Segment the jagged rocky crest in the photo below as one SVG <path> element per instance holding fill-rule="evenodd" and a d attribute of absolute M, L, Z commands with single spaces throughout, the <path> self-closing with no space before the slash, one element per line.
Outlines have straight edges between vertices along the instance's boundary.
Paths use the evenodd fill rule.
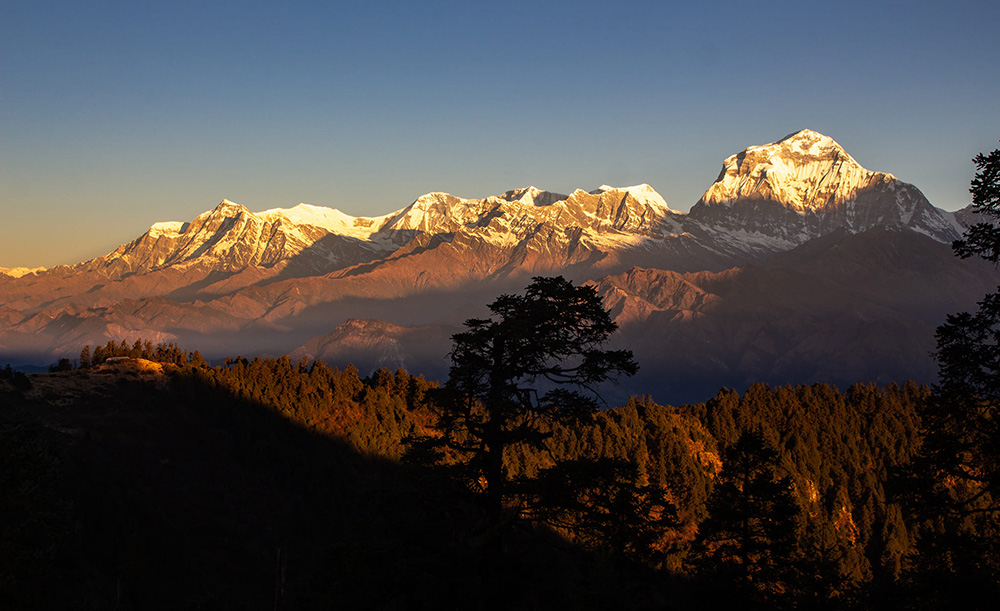
<path fill-rule="evenodd" d="M 481 199 L 466 199 L 443 193 L 426 193 L 404 209 L 377 217 L 354 217 L 333 209 L 302 204 L 290 209 L 276 209 L 255 213 L 228 199 L 189 222 L 162 222 L 154 224 L 144 235 L 106 255 L 75 267 L 82 271 L 101 271 L 113 278 L 175 266 L 182 269 L 202 267 L 222 272 L 236 272 L 249 267 L 271 268 L 297 257 L 311 257 L 315 273 L 328 273 L 348 266 L 365 263 L 407 245 L 420 236 L 466 236 L 467 241 L 481 241 L 504 248 L 514 248 L 542 234 L 565 245 L 576 241 L 589 250 L 622 248 L 645 239 L 662 237 L 665 219 L 676 215 L 650 186 L 642 185 L 620 189 L 605 186 L 590 193 L 579 190 L 567 196 L 528 187 Z"/>
<path fill-rule="evenodd" d="M 877 226 L 903 226 L 946 243 L 958 238 L 963 228 L 955 214 L 934 208 L 917 188 L 888 174 L 864 169 L 833 139 L 804 129 L 771 144 L 751 147 L 726 159 L 718 178 L 687 215 L 671 210 L 661 196 L 648 185 L 620 188 L 604 186 L 588 193 L 580 189 L 567 196 L 528 187 L 481 199 L 467 199 L 444 193 L 427 193 L 405 208 L 377 217 L 354 217 L 333 209 L 307 205 L 256 213 L 227 200 L 189 222 L 156 223 L 144 235 L 104 257 L 83 264 L 77 269 L 101 272 L 112 279 L 174 266 L 183 269 L 201 267 L 228 274 L 252 267 L 272 269 L 296 261 L 299 276 L 325 274 L 389 257 L 400 248 L 407 253 L 448 242 L 466 249 L 498 250 L 509 265 L 496 267 L 491 273 L 529 267 L 537 270 L 598 260 L 611 267 L 637 262 L 631 251 L 661 251 L 656 263 L 689 269 L 714 269 L 768 256 L 838 230 L 861 232 Z"/>

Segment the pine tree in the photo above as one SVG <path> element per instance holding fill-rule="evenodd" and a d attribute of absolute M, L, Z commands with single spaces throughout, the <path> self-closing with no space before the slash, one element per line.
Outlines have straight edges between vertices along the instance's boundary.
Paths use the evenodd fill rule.
<path fill-rule="evenodd" d="M 632 375 L 638 369 L 630 351 L 602 349 L 616 326 L 593 287 L 575 285 L 561 277 L 550 278 L 536 277 L 523 295 L 503 295 L 489 305 L 491 318 L 466 320 L 466 331 L 454 335 L 449 379 L 441 398 L 438 426 L 441 436 L 422 439 L 420 452 L 452 453 L 456 461 L 451 473 L 466 487 L 477 492 L 483 511 L 483 575 L 488 597 L 502 597 L 499 574 L 502 570 L 503 534 L 522 513 L 511 501 L 547 495 L 551 499 L 559 496 L 551 486 L 530 486 L 528 481 L 512 482 L 507 462 L 511 451 L 521 447 L 541 449 L 551 433 L 542 426 L 547 421 L 588 417 L 600 407 L 597 386 L 620 375 Z M 561 473 L 564 478 L 582 476 L 590 471 L 587 467 Z"/>
<path fill-rule="evenodd" d="M 190 365 L 197 368 L 204 368 L 209 366 L 207 362 L 198 350 L 195 350 L 190 357 Z"/>
<path fill-rule="evenodd" d="M 957 255 L 963 258 L 978 256 L 990 262 L 1000 262 L 1000 229 L 994 221 L 1000 220 L 1000 148 L 986 155 L 980 153 L 973 160 L 978 170 L 970 186 L 970 191 L 973 195 L 972 202 L 973 211 L 985 216 L 992 220 L 977 223 L 968 228 L 962 238 L 952 244 Z"/>
<path fill-rule="evenodd" d="M 974 315 L 966 312 L 950 316 L 936 332 L 939 383 L 921 409 L 922 444 L 905 478 L 904 499 L 911 514 L 923 521 L 916 580 L 922 584 L 960 584 L 959 590 L 981 597 L 996 597 L 1000 591 L 1000 416 L 1000 292 L 985 295 Z M 1000 229 L 994 221 L 1000 220 L 1000 149 L 974 158 L 978 170 L 971 184 L 974 210 L 991 220 L 973 225 L 952 247 L 961 258 L 977 255 L 990 262 L 1000 262 Z"/>
<path fill-rule="evenodd" d="M 723 468 L 708 500 L 709 517 L 700 525 L 696 547 L 701 553 L 700 566 L 713 579 L 721 579 L 732 586 L 736 595 L 748 597 L 747 601 L 764 602 L 773 599 L 788 588 L 792 564 L 796 559 L 796 549 L 800 525 L 799 508 L 795 499 L 790 477 L 778 475 L 779 454 L 775 448 L 767 443 L 759 432 L 745 432 L 725 453 Z"/>

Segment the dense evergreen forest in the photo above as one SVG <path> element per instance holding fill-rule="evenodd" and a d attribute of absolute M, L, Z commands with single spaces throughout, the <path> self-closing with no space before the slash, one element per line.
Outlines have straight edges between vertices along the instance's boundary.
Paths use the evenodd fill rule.
<path fill-rule="evenodd" d="M 436 434 L 438 385 L 404 372 L 381 369 L 362 379 L 355 369 L 279 359 L 231 359 L 216 368 L 176 347 L 138 342 L 85 349 L 78 368 L 48 376 L 114 377 L 113 393 L 82 393 L 66 404 L 38 394 L 28 379 L 7 370 L 0 385 L 2 568 L 0 588 L 12 608 L 358 608 L 491 607 L 482 597 L 482 512 L 473 493 L 448 476 L 449 457 L 432 464 L 412 450 L 414 440 Z M 997 588 L 992 571 L 959 572 L 964 565 L 984 565 L 965 546 L 942 550 L 947 529 L 901 504 L 902 471 L 921 447 L 921 405 L 932 397 L 929 388 L 859 384 L 844 391 L 825 385 L 782 387 L 753 386 L 742 395 L 725 388 L 706 403 L 670 408 L 643 397 L 568 424 L 544 422 L 545 448 L 514 447 L 504 459 L 512 482 L 527 481 L 560 465 L 587 465 L 591 473 L 547 483 L 565 497 L 550 504 L 512 494 L 516 512 L 498 570 L 510 608 L 674 608 L 693 604 L 817 608 L 942 606 L 962 593 L 968 602 Z M 129 374 L 120 356 L 168 363 L 162 375 Z"/>

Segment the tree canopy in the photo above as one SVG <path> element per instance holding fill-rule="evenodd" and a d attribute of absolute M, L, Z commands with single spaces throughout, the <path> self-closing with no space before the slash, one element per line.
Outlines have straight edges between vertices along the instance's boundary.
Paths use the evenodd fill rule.
<path fill-rule="evenodd" d="M 500 590 L 497 579 L 502 551 L 502 534 L 506 527 L 519 519 L 553 515 L 551 511 L 534 511 L 513 501 L 515 497 L 525 502 L 555 488 L 531 484 L 552 479 L 547 473 L 513 479 L 508 465 L 512 452 L 521 447 L 542 448 L 552 432 L 544 425 L 556 420 L 577 419 L 593 414 L 601 405 L 599 392 L 601 384 L 638 370 L 631 351 L 604 349 L 616 327 L 593 286 L 576 286 L 562 277 L 535 277 L 523 294 L 501 296 L 488 306 L 491 316 L 465 321 L 466 331 L 454 335 L 449 378 L 440 400 L 439 436 L 425 439 L 422 448 L 450 456 L 451 474 L 479 497 L 483 511 L 482 531 L 484 559 L 484 578 L 488 590 Z M 582 485 L 570 493 L 587 489 Z M 576 469 L 577 474 L 590 471 Z"/>
<path fill-rule="evenodd" d="M 953 247 L 957 255 L 963 258 L 979 256 L 990 262 L 1000 262 L 1000 228 L 995 223 L 1000 217 L 1000 148 L 985 155 L 980 153 L 973 160 L 978 170 L 970 186 L 972 196 L 972 207 L 974 211 L 989 218 L 991 220 L 974 224 L 968 228 L 961 239 L 954 242 Z"/>
<path fill-rule="evenodd" d="M 780 455 L 777 449 L 768 444 L 761 433 L 747 430 L 725 453 L 722 470 L 708 501 L 709 517 L 699 526 L 698 545 L 703 551 L 702 561 L 708 571 L 738 586 L 742 595 L 767 597 L 771 590 L 786 589 L 785 574 L 791 572 L 799 526 L 799 507 L 794 496 L 792 480 L 789 476 L 778 477 Z"/>
<path fill-rule="evenodd" d="M 475 472 L 474 479 L 486 478 L 487 487 L 499 488 L 503 479 L 503 451 L 518 444 L 540 445 L 546 436 L 537 426 L 542 419 L 575 418 L 593 413 L 600 406 L 598 390 L 601 384 L 620 375 L 633 375 L 637 369 L 630 350 L 604 350 L 608 338 L 617 328 L 593 287 L 575 285 L 561 277 L 550 278 L 536 277 L 523 295 L 503 295 L 488 306 L 492 314 L 491 318 L 466 320 L 467 330 L 453 336 L 452 362 L 440 423 L 446 445 L 453 450 L 470 454 L 468 463 Z"/>
<path fill-rule="evenodd" d="M 921 456 L 927 462 L 924 466 L 938 474 L 936 486 L 928 487 L 922 499 L 941 510 L 964 516 L 973 513 L 994 513 L 994 519 L 1000 517 L 1000 423 L 997 418 L 1000 407 L 1000 292 L 985 295 L 974 315 L 966 312 L 948 316 L 946 323 L 938 328 L 936 356 L 939 364 L 939 383 L 924 413 L 925 444 Z M 1000 148 L 986 155 L 980 154 L 973 159 L 978 169 L 970 187 L 976 212 L 1000 221 Z M 963 239 L 953 243 L 957 255 L 964 257 L 977 255 L 988 261 L 998 262 L 1000 255 L 1000 228 L 990 221 L 968 227 Z"/>
<path fill-rule="evenodd" d="M 603 350 L 609 336 L 617 329 L 593 287 L 575 285 L 561 277 L 536 277 L 523 295 L 503 295 L 488 306 L 493 316 L 486 319 L 469 319 L 465 324 L 468 330 L 453 336 L 454 346 L 450 355 L 452 363 L 448 385 L 459 393 L 488 405 L 489 415 L 495 421 L 515 420 L 522 415 L 554 416 L 590 413 L 598 407 L 597 389 L 600 384 L 619 375 L 631 375 L 638 371 L 630 350 Z M 539 395 L 540 387 L 549 389 Z"/>
<path fill-rule="evenodd" d="M 930 399 L 922 405 L 922 447 L 905 474 L 903 495 L 912 514 L 923 521 L 915 583 L 963 584 L 958 590 L 978 596 L 995 596 L 1000 582 L 1000 417 L 1000 291 L 984 296 L 976 313 L 964 312 L 949 316 L 936 333 L 939 380 Z M 1000 187 L 1000 149 L 973 158 L 978 170 L 971 184 L 974 210 L 991 220 L 971 225 L 953 247 L 958 257 L 976 256 L 1000 264 Z"/>

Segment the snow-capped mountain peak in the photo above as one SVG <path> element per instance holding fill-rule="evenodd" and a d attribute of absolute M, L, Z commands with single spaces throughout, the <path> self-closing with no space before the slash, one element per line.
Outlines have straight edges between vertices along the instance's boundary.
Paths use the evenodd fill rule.
<path fill-rule="evenodd" d="M 876 183 L 893 182 L 895 178 L 887 174 L 872 172 L 862 167 L 831 138 L 810 130 L 800 130 L 774 143 L 750 147 L 726 159 L 718 178 L 701 199 L 701 204 L 730 206 L 738 200 L 750 198 L 775 201 L 788 208 L 801 212 L 839 205 L 854 198 L 859 191 Z"/>
<path fill-rule="evenodd" d="M 962 232 L 953 215 L 934 208 L 917 189 L 888 174 L 864 169 L 833 139 L 811 130 L 800 130 L 770 144 L 752 146 L 726 158 L 718 178 L 688 215 L 671 210 L 664 199 L 648 183 L 616 188 L 605 184 L 589 192 L 580 188 L 567 195 L 527 186 L 484 198 L 464 198 L 442 192 L 425 193 L 400 210 L 379 216 L 358 218 L 334 208 L 305 204 L 254 212 L 228 198 L 188 222 L 157 222 L 143 235 L 106 256 L 80 265 L 115 279 L 167 268 L 183 272 L 192 268 L 232 274 L 250 269 L 255 280 L 279 274 L 290 264 L 297 275 L 330 274 L 375 261 L 388 261 L 446 244 L 444 250 L 463 258 L 475 250 L 488 262 L 483 269 L 554 269 L 583 262 L 613 265 L 657 252 L 658 261 L 681 261 L 692 268 L 760 259 L 839 229 L 855 233 L 876 226 L 903 226 L 948 243 Z"/>
<path fill-rule="evenodd" d="M 324 207 L 301 203 L 291 208 L 275 208 L 256 213 L 256 215 L 270 222 L 282 222 L 290 225 L 311 226 L 321 228 L 332 234 L 363 240 L 368 240 L 386 220 L 388 215 L 380 217 L 356 217 L 345 213 L 335 208 Z"/>
<path fill-rule="evenodd" d="M 148 231 L 149 236 L 154 238 L 162 236 L 177 237 L 185 228 L 186 223 L 175 221 L 171 221 L 167 222 L 158 222 L 153 224 Z"/>
<path fill-rule="evenodd" d="M 287 209 L 277 208 L 255 213 L 238 203 L 225 199 L 215 207 L 197 216 L 190 222 L 155 222 L 145 234 L 105 256 L 83 264 L 85 269 L 101 270 L 112 277 L 124 274 L 142 273 L 171 266 L 181 270 L 197 266 L 232 273 L 251 267 L 269 268 L 290 262 L 293 258 L 308 259 L 312 263 L 300 263 L 318 272 L 336 262 L 349 263 L 368 260 L 387 249 L 383 245 L 369 241 L 385 219 L 355 218 L 335 209 L 303 204 Z"/>
<path fill-rule="evenodd" d="M 15 278 L 19 278 L 27 275 L 31 275 L 46 271 L 46 267 L 38 267 L 34 268 L 20 267 L 8 268 L 0 267 L 0 275 L 9 276 Z"/>
<path fill-rule="evenodd" d="M 770 144 L 749 147 L 727 158 L 718 177 L 690 212 L 690 217 L 705 225 L 728 232 L 743 231 L 781 239 L 784 248 L 841 228 L 855 233 L 878 225 L 905 226 L 944 242 L 956 239 L 962 230 L 951 214 L 933 207 L 915 186 L 901 181 L 891 174 L 867 170 L 859 164 L 833 139 L 812 130 L 801 130 Z"/>
<path fill-rule="evenodd" d="M 786 136 L 775 143 L 764 147 L 749 147 L 756 148 L 774 147 L 774 144 L 784 144 L 796 149 L 804 155 L 815 157 L 845 156 L 850 157 L 838 143 L 829 137 L 809 129 L 803 129 Z"/>
<path fill-rule="evenodd" d="M 613 187 L 605 184 L 590 192 L 592 194 L 600 194 L 608 192 L 617 191 L 625 192 L 630 195 L 638 201 L 650 204 L 656 207 L 666 210 L 670 210 L 669 206 L 662 196 L 649 185 L 644 183 L 642 184 L 625 187 Z"/>
<path fill-rule="evenodd" d="M 860 359 L 872 363 L 897 354 L 906 371 L 929 347 L 908 341 L 887 345 L 885 338 L 894 328 L 908 337 L 919 321 L 936 320 L 961 304 L 954 296 L 964 293 L 967 304 L 996 284 L 992 270 L 956 260 L 946 245 L 963 231 L 954 214 L 935 209 L 914 186 L 862 167 L 831 138 L 803 129 L 773 143 L 750 147 L 727 158 L 718 179 L 688 214 L 673 211 L 648 184 L 557 193 L 529 186 L 482 198 L 464 198 L 441 192 L 427 193 L 388 215 L 365 217 L 306 203 L 254 212 L 228 198 L 193 218 L 155 223 L 143 234 L 103 257 L 18 278 L 22 271 L 0 269 L 0 347 L 29 346 L 50 357 L 71 354 L 83 344 L 148 338 L 153 341 L 210 342 L 232 354 L 286 350 L 351 318 L 330 342 L 345 363 L 367 350 L 395 357 L 403 344 L 419 345 L 428 362 L 446 362 L 447 336 L 463 319 L 478 316 L 489 297 L 522 287 L 529 276 L 562 274 L 580 282 L 594 280 L 634 345 L 646 348 L 648 357 L 680 354 L 688 364 L 660 361 L 657 371 L 676 371 L 678 381 L 713 363 L 724 369 L 750 366 L 770 377 L 782 367 L 799 371 L 801 362 L 812 362 L 824 373 L 832 359 L 854 351 L 845 336 L 874 338 L 875 346 Z M 362 320 L 375 316 L 429 326 L 420 332 Z M 664 350 L 663 346 L 701 346 L 704 350 Z M 833 331 L 827 338 L 816 330 L 828 322 Z M 923 327 L 933 347 L 933 325 Z M 320 357 L 321 342 L 309 355 Z"/>
<path fill-rule="evenodd" d="M 198 216 L 208 215 L 213 216 L 233 216 L 251 212 L 244 206 L 236 202 L 227 199 L 223 199 L 214 209 Z"/>
<path fill-rule="evenodd" d="M 431 192 L 418 197 L 415 201 L 405 208 L 389 215 L 387 220 L 381 227 L 382 231 L 391 232 L 404 231 L 409 232 L 416 231 L 426 233 L 440 233 L 453 231 L 457 228 L 478 218 L 483 205 L 483 200 L 466 199 L 442 192 Z"/>

